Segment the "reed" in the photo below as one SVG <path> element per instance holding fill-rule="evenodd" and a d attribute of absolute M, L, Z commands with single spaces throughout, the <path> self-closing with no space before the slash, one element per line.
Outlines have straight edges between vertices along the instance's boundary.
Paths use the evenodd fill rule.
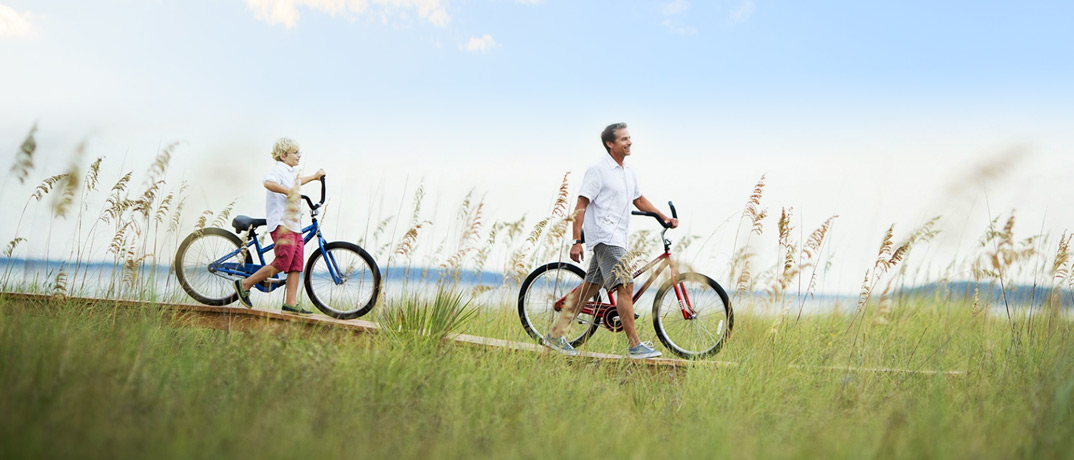
<path fill-rule="evenodd" d="M 37 143 L 34 136 L 37 131 L 37 123 L 34 123 L 17 152 L 11 168 L 9 174 L 13 175 L 19 182 L 20 184 L 24 184 L 29 174 L 34 168 L 33 157 L 37 147 Z"/>

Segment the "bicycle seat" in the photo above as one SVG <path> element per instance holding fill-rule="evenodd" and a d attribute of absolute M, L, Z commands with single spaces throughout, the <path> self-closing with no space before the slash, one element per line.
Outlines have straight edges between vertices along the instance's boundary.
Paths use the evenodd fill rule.
<path fill-rule="evenodd" d="M 243 232 L 252 227 L 255 228 L 266 224 L 266 219 L 262 218 L 258 219 L 240 215 L 233 218 L 232 225 L 237 233 Z"/>

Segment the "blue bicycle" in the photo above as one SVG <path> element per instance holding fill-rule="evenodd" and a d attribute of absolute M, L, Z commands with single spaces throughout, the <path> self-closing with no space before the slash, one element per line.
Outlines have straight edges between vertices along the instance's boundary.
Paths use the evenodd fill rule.
<path fill-rule="evenodd" d="M 262 246 L 257 236 L 257 228 L 266 224 L 266 220 L 239 215 L 232 220 L 234 232 L 220 228 L 210 227 L 193 232 L 179 246 L 174 262 L 174 269 L 181 286 L 191 297 L 204 304 L 218 306 L 230 304 L 238 300 L 233 285 L 234 280 L 248 277 L 266 265 L 264 254 L 273 249 L 273 245 Z M 308 243 L 316 237 L 316 248 L 308 258 L 304 274 L 305 289 L 312 303 L 326 315 L 340 319 L 353 319 L 366 314 L 376 303 L 380 290 L 381 274 L 373 258 L 358 245 L 343 241 L 327 242 L 323 236 L 317 216 L 325 200 L 325 178 L 321 177 L 321 200 L 315 204 L 307 195 L 301 195 L 309 207 L 312 223 L 303 229 L 303 242 Z M 270 292 L 285 284 L 285 273 L 281 273 L 257 284 L 256 289 L 263 292 Z M 251 254 L 256 254 L 257 261 L 252 261 Z M 247 240 L 242 241 L 239 236 L 244 234 Z"/>

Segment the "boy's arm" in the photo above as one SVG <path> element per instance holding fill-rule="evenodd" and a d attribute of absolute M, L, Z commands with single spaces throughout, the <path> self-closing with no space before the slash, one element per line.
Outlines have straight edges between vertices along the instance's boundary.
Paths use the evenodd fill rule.
<path fill-rule="evenodd" d="M 319 169 L 318 171 L 311 175 L 299 178 L 301 185 L 305 185 L 307 183 L 312 181 L 317 180 L 326 175 L 324 169 Z"/>
<path fill-rule="evenodd" d="M 262 183 L 266 189 L 275 193 L 286 195 L 289 193 L 289 189 L 278 183 L 267 180 Z"/>

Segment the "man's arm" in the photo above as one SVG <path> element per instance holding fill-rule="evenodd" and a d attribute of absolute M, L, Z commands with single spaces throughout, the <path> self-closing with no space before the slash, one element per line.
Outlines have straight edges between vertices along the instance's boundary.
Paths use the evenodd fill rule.
<path fill-rule="evenodd" d="M 671 228 L 676 228 L 678 224 L 678 220 L 674 218 L 670 219 L 652 204 L 642 195 L 633 201 L 633 203 L 638 210 L 645 212 L 652 212 L 657 214 L 662 221 L 669 223 Z"/>
<path fill-rule="evenodd" d="M 585 211 L 590 201 L 589 199 L 579 195 L 574 213 L 573 232 L 572 230 L 573 241 L 577 241 L 581 239 L 582 229 Z M 576 262 L 581 262 L 583 258 L 584 248 L 581 243 L 573 243 L 570 250 L 570 258 Z"/>

